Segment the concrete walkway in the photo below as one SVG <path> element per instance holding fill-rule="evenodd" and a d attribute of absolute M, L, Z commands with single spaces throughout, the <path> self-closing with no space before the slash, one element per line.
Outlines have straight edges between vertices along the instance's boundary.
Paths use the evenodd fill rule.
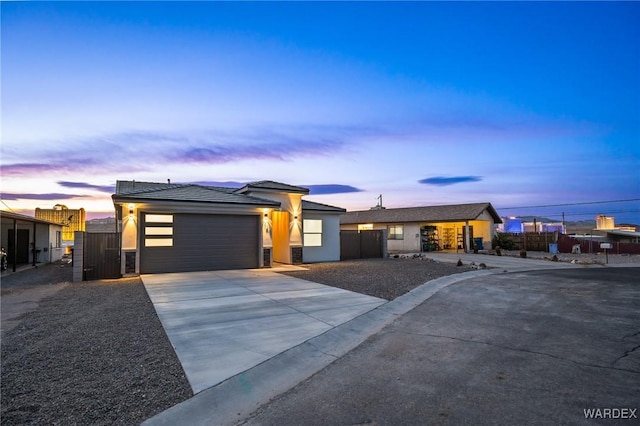
<path fill-rule="evenodd" d="M 238 270 L 147 275 L 141 277 L 156 311 L 184 369 L 194 394 L 216 385 L 275 356 L 385 303 L 385 300 L 311 282 L 264 270 Z"/>
<path fill-rule="evenodd" d="M 483 263 L 490 268 L 498 268 L 510 272 L 519 272 L 529 270 L 558 269 L 593 267 L 602 267 L 602 265 L 591 264 L 587 265 L 574 264 L 562 262 L 555 262 L 548 260 L 502 256 L 467 253 L 453 253 L 429 252 L 427 253 L 422 253 L 423 256 L 440 262 L 455 263 L 460 259 L 465 265 L 470 265 L 473 261 L 476 265 Z"/>

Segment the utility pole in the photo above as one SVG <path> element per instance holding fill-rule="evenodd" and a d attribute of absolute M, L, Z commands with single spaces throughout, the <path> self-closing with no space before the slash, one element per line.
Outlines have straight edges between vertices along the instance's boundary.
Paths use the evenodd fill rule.
<path fill-rule="evenodd" d="M 562 212 L 562 222 L 563 230 L 565 234 L 568 234 L 565 223 L 565 214 L 566 213 Z"/>

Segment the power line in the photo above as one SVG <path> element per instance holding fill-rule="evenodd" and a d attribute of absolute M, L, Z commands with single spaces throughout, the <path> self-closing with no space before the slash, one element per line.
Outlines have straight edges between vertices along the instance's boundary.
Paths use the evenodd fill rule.
<path fill-rule="evenodd" d="M 631 213 L 636 213 L 640 212 L 640 210 L 624 210 L 620 211 L 611 211 L 592 213 L 594 212 L 588 213 L 573 212 L 571 213 L 564 213 L 564 215 L 568 217 L 579 216 L 596 216 L 602 214 L 608 214 Z M 562 217 L 562 213 L 544 213 L 546 214 L 530 215 L 520 215 L 515 217 L 527 217 L 531 216 L 538 217 L 545 217 L 549 218 Z"/>
<path fill-rule="evenodd" d="M 623 202 L 627 202 L 640 201 L 640 197 L 635 199 L 614 200 L 604 201 L 585 202 L 573 203 L 556 204 L 533 206 L 507 207 L 499 207 L 501 208 L 496 207 L 497 210 L 523 209 L 538 208 L 554 207 L 571 206 L 584 205 L 603 204 Z"/>
<path fill-rule="evenodd" d="M 0 199 L 0 203 L 1 201 L 3 205 L 4 204 L 7 208 L 9 210 L 14 213 L 15 213 L 12 208 L 8 206 L 4 200 Z"/>

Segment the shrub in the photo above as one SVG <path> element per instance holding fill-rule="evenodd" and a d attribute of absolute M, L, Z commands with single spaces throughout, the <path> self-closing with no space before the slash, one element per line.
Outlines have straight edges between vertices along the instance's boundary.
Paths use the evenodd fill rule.
<path fill-rule="evenodd" d="M 492 246 L 494 247 L 498 246 L 502 249 L 507 250 L 514 250 L 515 244 L 512 238 L 509 234 L 503 233 L 497 233 L 494 237 L 492 241 Z"/>

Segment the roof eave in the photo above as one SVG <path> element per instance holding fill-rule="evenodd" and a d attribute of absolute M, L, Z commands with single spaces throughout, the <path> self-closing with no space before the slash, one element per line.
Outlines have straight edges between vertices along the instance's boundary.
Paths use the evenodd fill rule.
<path fill-rule="evenodd" d="M 138 203 L 142 204 L 149 203 L 156 203 L 185 204 L 183 203 L 192 204 L 207 205 L 230 206 L 243 206 L 260 208 L 263 207 L 273 208 L 282 206 L 280 202 L 265 200 L 258 200 L 254 203 L 246 203 L 224 202 L 200 200 L 175 200 L 159 198 L 151 198 L 147 197 L 143 198 L 136 197 L 132 194 L 131 196 L 113 194 L 112 199 L 114 204 L 123 203 Z"/>

